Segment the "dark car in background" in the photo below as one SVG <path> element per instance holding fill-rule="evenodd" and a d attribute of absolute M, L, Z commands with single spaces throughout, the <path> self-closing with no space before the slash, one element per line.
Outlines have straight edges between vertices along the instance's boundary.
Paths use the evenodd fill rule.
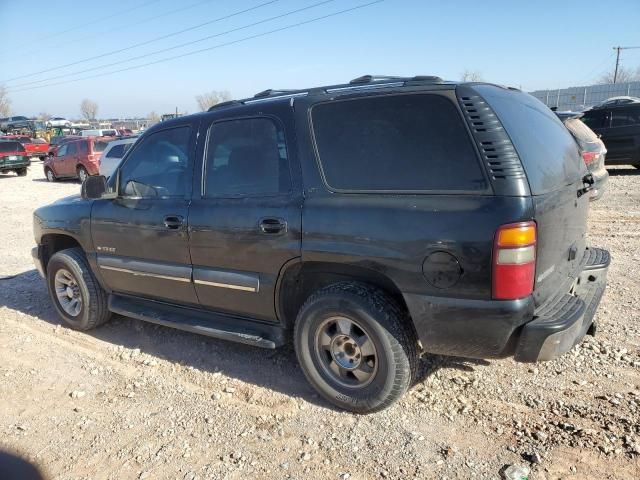
<path fill-rule="evenodd" d="M 0 120 L 0 130 L 5 131 L 17 129 L 30 128 L 31 122 L 27 117 L 21 116 L 12 116 Z"/>
<path fill-rule="evenodd" d="M 9 140 L 0 141 L 0 173 L 6 173 L 11 171 L 15 172 L 18 176 L 26 176 L 28 167 L 30 166 L 30 159 L 23 145 L 17 141 Z"/>
<path fill-rule="evenodd" d="M 627 102 L 610 106 L 604 106 L 585 111 L 582 121 L 600 136 L 606 147 L 607 151 L 606 165 L 632 165 L 640 169 L 640 103 L 634 102 Z"/>
<path fill-rule="evenodd" d="M 602 141 L 585 123 L 581 121 L 582 113 L 576 112 L 555 112 L 560 119 L 571 133 L 578 144 L 581 155 L 589 171 L 593 175 L 594 181 L 594 188 L 590 193 L 590 199 L 595 200 L 600 199 L 607 187 L 609 175 L 605 167 L 605 157 L 607 153 L 607 149 Z"/>

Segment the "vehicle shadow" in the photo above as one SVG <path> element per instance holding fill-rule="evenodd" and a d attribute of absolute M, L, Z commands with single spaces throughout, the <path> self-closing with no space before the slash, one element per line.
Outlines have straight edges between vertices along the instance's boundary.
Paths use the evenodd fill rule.
<path fill-rule="evenodd" d="M 129 349 L 140 349 L 141 354 L 147 354 L 179 365 L 213 373 L 220 372 L 229 377 L 279 392 L 294 398 L 300 398 L 322 407 L 336 410 L 333 406 L 319 396 L 306 380 L 298 366 L 296 356 L 292 346 L 287 346 L 274 350 L 267 350 L 199 335 L 116 315 L 110 322 L 96 329 L 84 333 L 106 342 Z M 56 326 L 64 325 L 51 304 L 44 282 L 34 269 L 12 276 L 0 277 L 0 308 L 5 307 L 32 316 Z M 428 378 L 442 368 L 452 368 L 472 372 L 475 365 L 489 365 L 487 361 L 443 356 L 428 355 L 421 359 L 414 387 Z"/>
<path fill-rule="evenodd" d="M 624 167 L 626 168 L 608 168 L 607 170 L 610 176 L 635 176 L 640 175 L 640 169 L 633 167 L 628 168 Z"/>

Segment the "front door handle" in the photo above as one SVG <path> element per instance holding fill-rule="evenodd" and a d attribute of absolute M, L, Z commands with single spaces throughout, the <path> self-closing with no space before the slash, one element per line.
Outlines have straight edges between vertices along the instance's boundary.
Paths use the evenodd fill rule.
<path fill-rule="evenodd" d="M 164 217 L 164 225 L 169 229 L 178 229 L 182 226 L 183 222 L 183 217 L 178 215 L 170 215 Z"/>
<path fill-rule="evenodd" d="M 260 221 L 259 226 L 262 233 L 269 234 L 277 234 L 281 233 L 286 232 L 287 228 L 287 224 L 284 219 L 272 217 L 267 217 L 269 218 L 264 218 Z"/>

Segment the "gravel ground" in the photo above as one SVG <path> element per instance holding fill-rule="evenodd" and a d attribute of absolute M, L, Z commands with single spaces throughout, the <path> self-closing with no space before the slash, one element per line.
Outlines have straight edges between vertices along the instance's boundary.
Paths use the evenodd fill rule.
<path fill-rule="evenodd" d="M 640 170 L 611 168 L 610 189 L 602 200 L 591 205 L 589 242 L 609 249 L 613 257 L 608 288 L 597 315 L 598 334 L 556 361 L 533 365 L 517 364 L 510 360 L 488 361 L 428 356 L 423 360 L 420 380 L 397 405 L 379 414 L 360 416 L 334 410 L 319 398 L 305 381 L 290 348 L 270 351 L 233 344 L 119 317 L 93 332 L 79 333 L 63 327 L 49 302 L 44 284 L 31 265 L 32 211 L 38 206 L 79 191 L 77 182 L 47 184 L 37 162 L 25 178 L 0 174 L 0 211 L 5 226 L 0 233 L 3 254 L 0 269 L 0 285 L 0 447 L 20 453 L 39 466 L 50 479 L 196 479 L 285 478 L 308 479 L 444 478 L 499 478 L 504 465 L 519 464 L 532 468 L 531 478 L 640 478 L 640 249 Z"/>

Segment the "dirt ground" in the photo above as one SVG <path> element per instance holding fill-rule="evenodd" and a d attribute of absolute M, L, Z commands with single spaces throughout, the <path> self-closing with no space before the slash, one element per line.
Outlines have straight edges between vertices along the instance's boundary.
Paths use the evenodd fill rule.
<path fill-rule="evenodd" d="M 420 380 L 398 404 L 383 412 L 363 417 L 335 410 L 318 397 L 304 379 L 291 348 L 271 351 L 220 341 L 120 317 L 94 331 L 82 334 L 63 327 L 50 303 L 45 286 L 31 264 L 32 211 L 39 206 L 80 190 L 77 182 L 47 183 L 37 161 L 26 178 L 0 174 L 0 249 L 0 398 L 0 448 L 20 453 L 41 468 L 48 479 L 207 479 L 274 478 L 278 479 L 497 478 L 506 464 L 529 465 L 534 479 L 640 478 L 640 170 L 612 167 L 609 191 L 602 200 L 591 205 L 589 243 L 609 249 L 613 257 L 607 291 L 597 314 L 598 334 L 556 361 L 534 365 L 429 356 L 423 360 Z"/>

